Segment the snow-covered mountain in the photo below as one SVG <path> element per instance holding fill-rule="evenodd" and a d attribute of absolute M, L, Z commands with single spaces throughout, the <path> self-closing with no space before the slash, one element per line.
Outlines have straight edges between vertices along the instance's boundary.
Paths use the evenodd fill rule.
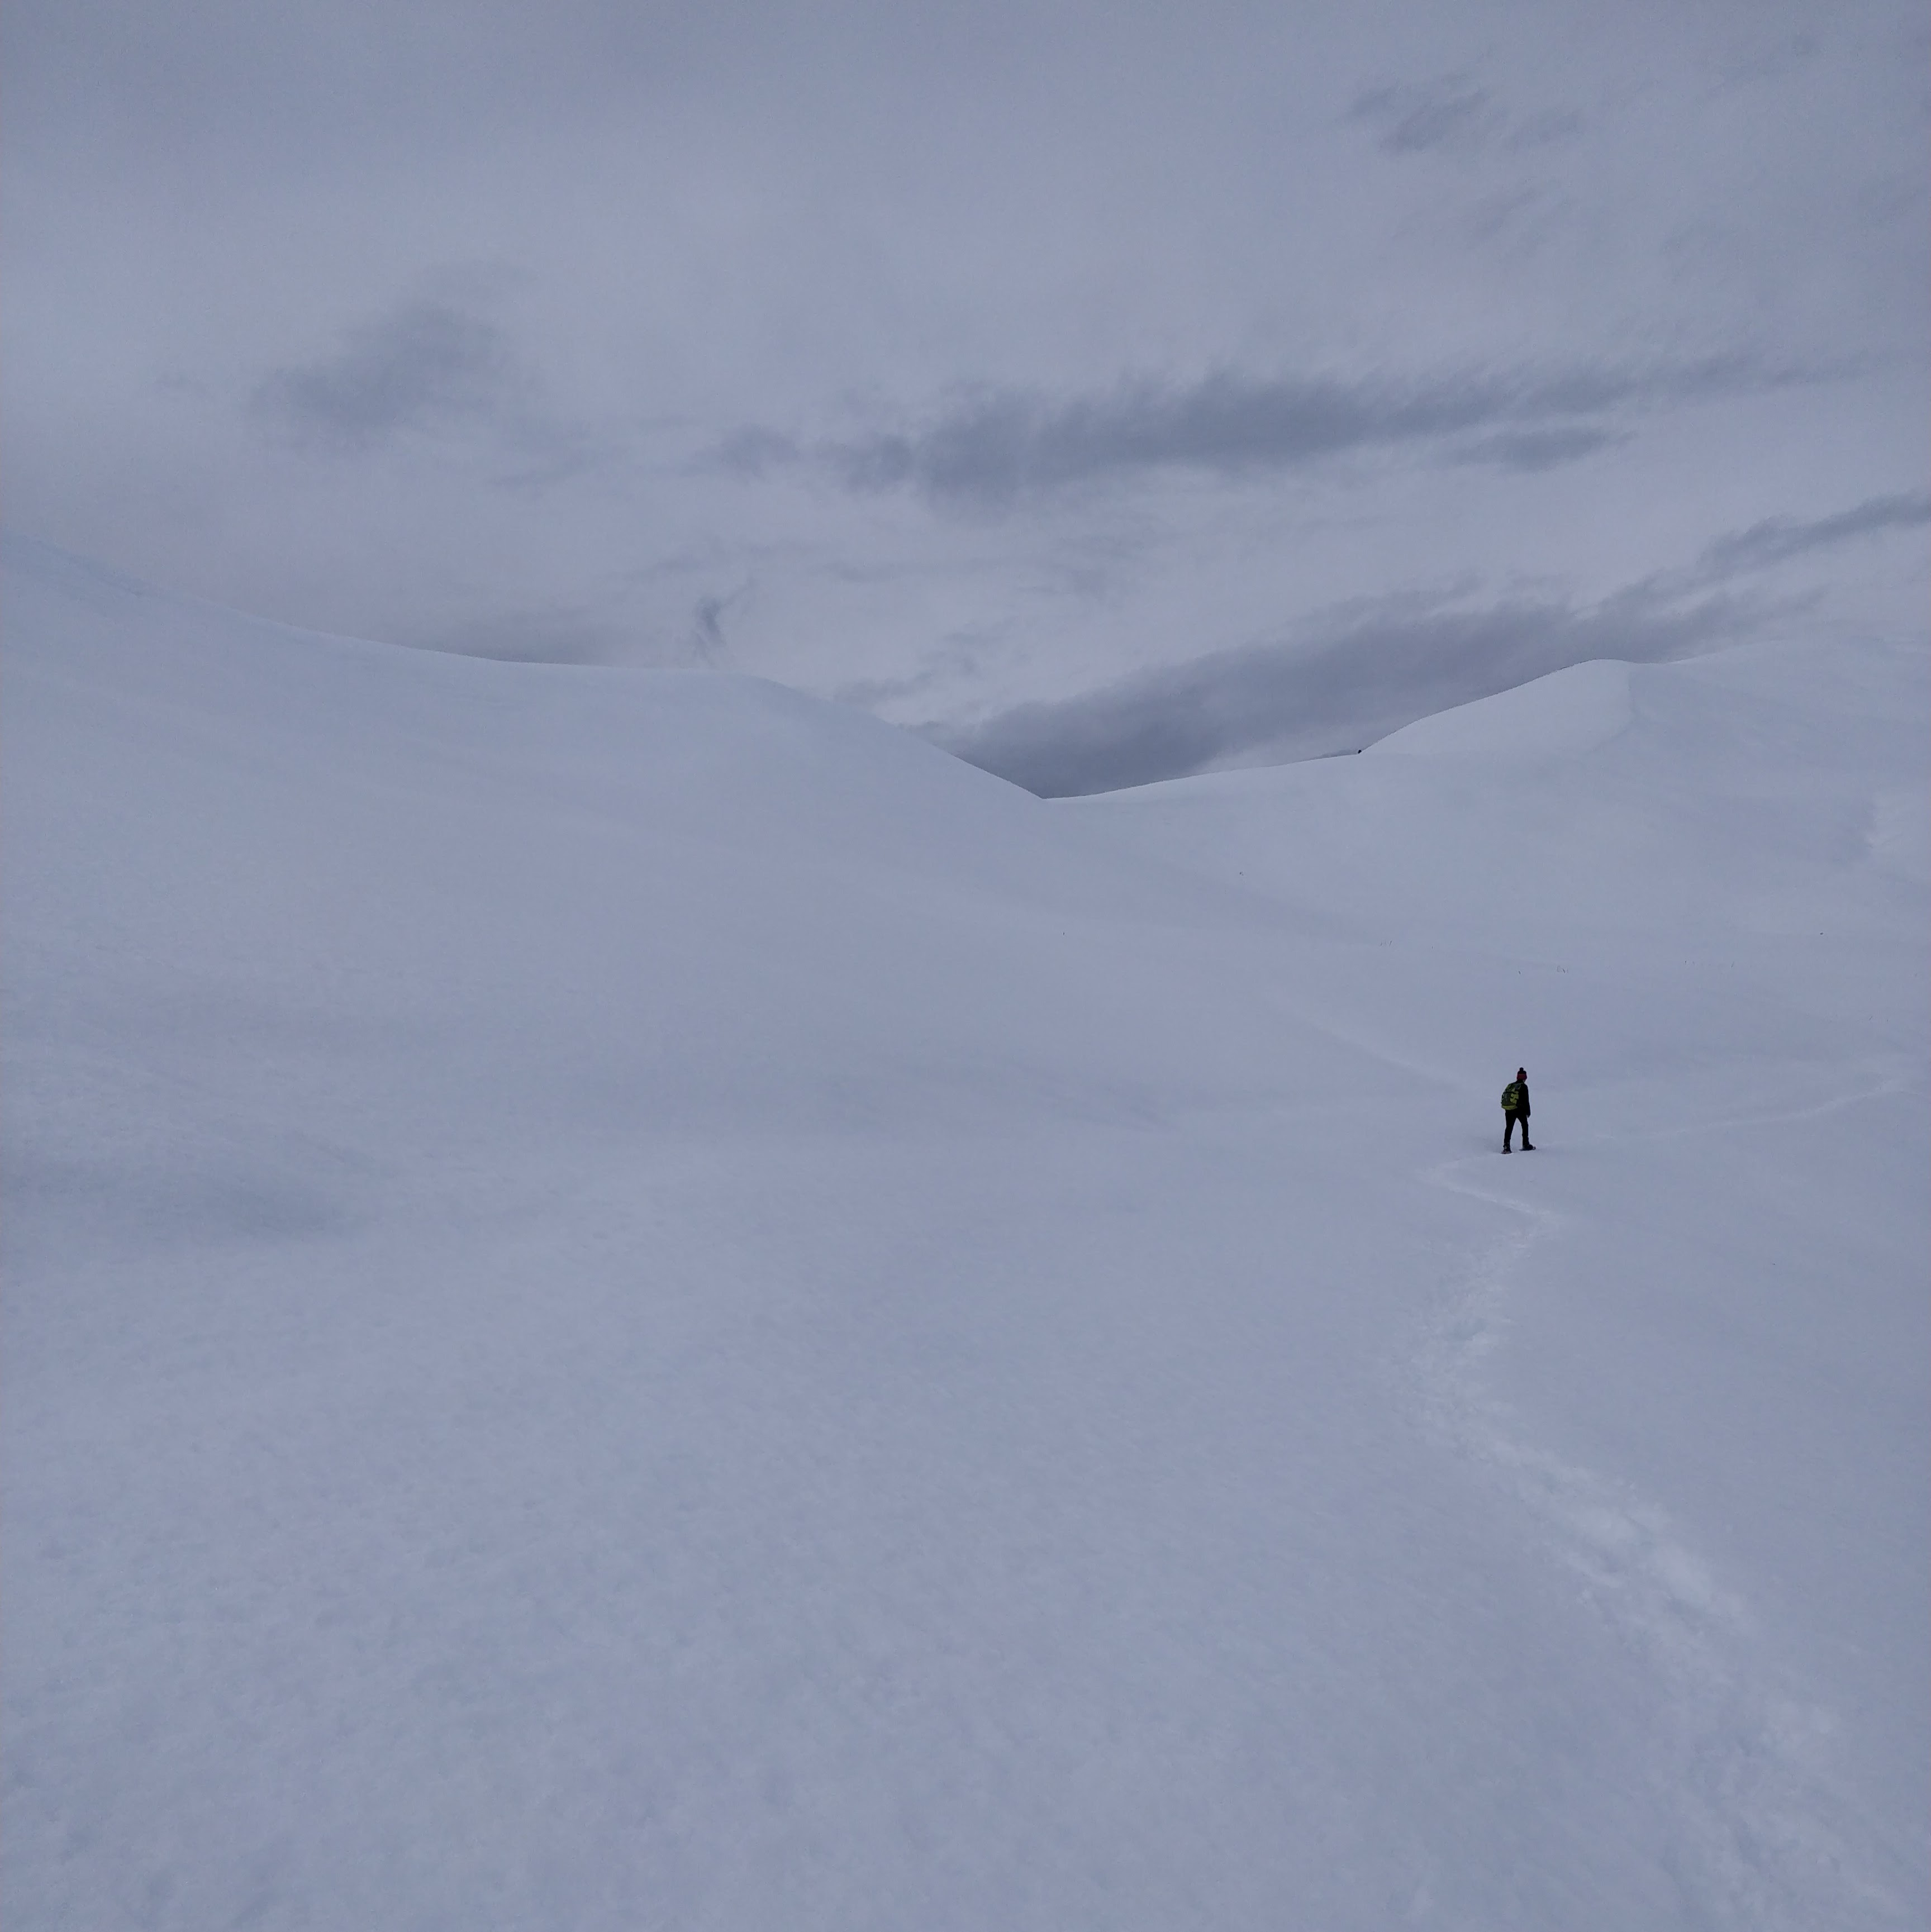
<path fill-rule="evenodd" d="M 1927 660 L 1919 650 L 1791 644 L 1657 668 L 1593 663 L 1403 730 L 1362 755 L 1048 805 L 868 719 L 746 679 L 498 664 L 310 635 L 176 602 L 16 543 L 4 579 L 6 1181 L 4 1905 L 14 1927 L 932 1928 L 1909 1927 L 1927 1910 L 1931 1310 L 1927 1306 Z M 1502 1161 L 1498 1092 L 1529 1067 L 1537 1151 Z"/>

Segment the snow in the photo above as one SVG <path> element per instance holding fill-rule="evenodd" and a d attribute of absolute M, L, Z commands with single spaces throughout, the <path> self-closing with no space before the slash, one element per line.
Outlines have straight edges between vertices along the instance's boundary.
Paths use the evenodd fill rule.
<path fill-rule="evenodd" d="M 1562 670 L 1476 703 L 1462 705 L 1409 724 L 1366 748 L 1368 754 L 1474 758 L 1490 765 L 1504 759 L 1513 766 L 1567 760 L 1597 749 L 1631 727 L 1633 716 L 1630 681 L 1635 667 L 1620 661 L 1597 660 Z"/>
<path fill-rule="evenodd" d="M 1926 1148 L 1927 658 L 1912 647 L 1792 640 L 1664 667 L 1591 664 L 1409 727 L 1362 754 L 1048 805 L 868 719 L 748 679 L 484 663 L 298 633 L 153 596 L 53 553 L 10 543 L 4 585 L 5 1261 L 5 1910 L 12 1927 L 1813 1928 L 1915 1926 L 1931 1905 Z M 1527 1064 L 1538 1151 L 1501 1159 L 1498 1094 Z"/>

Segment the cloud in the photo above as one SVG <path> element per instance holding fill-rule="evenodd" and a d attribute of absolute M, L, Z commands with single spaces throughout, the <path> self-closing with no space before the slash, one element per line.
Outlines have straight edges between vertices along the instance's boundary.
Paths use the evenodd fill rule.
<path fill-rule="evenodd" d="M 1584 117 L 1575 110 L 1554 109 L 1522 118 L 1510 126 L 1504 145 L 1513 152 L 1525 152 L 1556 145 L 1573 140 L 1583 130 Z"/>
<path fill-rule="evenodd" d="M 1714 541 L 1702 554 L 1695 568 L 1699 578 L 1709 580 L 1780 563 L 1794 557 L 1863 536 L 1922 526 L 1931 522 L 1931 493 L 1916 492 L 1872 498 L 1844 512 L 1811 521 L 1774 517 Z"/>
<path fill-rule="evenodd" d="M 252 400 L 256 412 L 300 440 L 345 450 L 364 449 L 409 430 L 430 429 L 494 416 L 515 403 L 526 382 L 505 336 L 496 326 L 444 302 L 415 302 L 345 332 L 337 352 L 316 362 L 276 370 L 258 386 Z"/>
<path fill-rule="evenodd" d="M 1456 453 L 1456 460 L 1526 472 L 1539 472 L 1586 457 L 1606 446 L 1627 440 L 1627 433 L 1585 425 L 1572 425 L 1544 429 L 1502 431 L 1462 447 Z"/>
<path fill-rule="evenodd" d="M 1423 83 L 1380 86 L 1360 94 L 1347 117 L 1379 129 L 1377 145 L 1384 153 L 1404 157 L 1440 150 L 1470 153 L 1499 146 L 1516 152 L 1546 147 L 1572 138 L 1581 130 L 1582 117 L 1573 110 L 1559 108 L 1520 116 L 1510 115 L 1495 100 L 1491 92 L 1461 75 L 1450 74 Z"/>
<path fill-rule="evenodd" d="M 509 662 L 565 664 L 608 664 L 623 655 L 627 638 L 623 630 L 577 607 L 554 607 L 485 614 L 403 639 L 420 648 Z"/>
<path fill-rule="evenodd" d="M 709 592 L 700 596 L 694 606 L 685 644 L 691 661 L 697 664 L 713 668 L 727 664 L 730 656 L 729 641 L 723 622 L 727 614 L 749 596 L 752 583 L 748 579 L 728 593 Z"/>
<path fill-rule="evenodd" d="M 1580 457 L 1615 439 L 1617 430 L 1588 419 L 1821 380 L 1819 373 L 1771 366 L 1746 355 L 1726 355 L 1673 364 L 1581 364 L 1566 369 L 1453 374 L 1417 380 L 1256 377 L 1224 370 L 1183 386 L 1147 378 L 1126 381 L 1105 392 L 1054 400 L 1036 392 L 994 388 L 967 392 L 923 428 L 832 445 L 820 454 L 850 489 L 868 492 L 907 487 L 941 504 L 995 509 L 1024 494 L 1162 469 L 1191 469 L 1224 476 L 1290 470 L 1354 452 L 1431 443 L 1486 430 L 1492 440 L 1470 446 L 1472 458 L 1531 469 Z M 780 443 L 746 441 L 737 444 L 767 455 Z"/>
<path fill-rule="evenodd" d="M 1378 126 L 1381 130 L 1378 145 L 1385 152 L 1401 155 L 1446 147 L 1470 147 L 1484 145 L 1501 131 L 1504 122 L 1489 92 L 1456 76 L 1419 86 L 1386 86 L 1363 92 L 1351 107 L 1349 118 Z"/>
<path fill-rule="evenodd" d="M 962 758 L 1045 796 L 1083 794 L 1185 776 L 1228 763 L 1278 763 L 1359 749 L 1416 718 L 1594 658 L 1654 662 L 1692 654 L 1747 637 L 1765 616 L 1765 606 L 1720 593 L 1726 580 L 1849 542 L 1931 524 L 1931 491 L 1880 496 L 1823 518 L 1771 518 L 1713 540 L 1688 567 L 1657 573 L 1594 606 L 1555 599 L 1509 601 L 1473 610 L 1396 598 L 1317 620 L 1291 638 L 1249 644 L 1133 676 L 1073 698 L 1018 705 L 968 728 L 928 727 L 925 734 Z"/>
<path fill-rule="evenodd" d="M 796 463 L 804 454 L 792 437 L 766 428 L 751 428 L 734 433 L 699 460 L 699 470 L 709 468 L 746 480 L 760 480 L 773 470 Z"/>
<path fill-rule="evenodd" d="M 1191 775 L 1240 757 L 1252 764 L 1282 762 L 1358 749 L 1416 718 L 1594 658 L 1654 662 L 1690 655 L 1732 639 L 1746 628 L 1752 612 L 1720 598 L 1672 611 L 1636 591 L 1585 609 L 1560 602 L 1512 602 L 1474 611 L 1425 608 L 1405 600 L 1339 620 L 1326 634 L 1235 647 L 1173 667 L 1142 673 L 1081 698 L 1018 706 L 966 730 L 929 729 L 926 735 L 961 758 L 1045 797 L 1090 794 Z"/>

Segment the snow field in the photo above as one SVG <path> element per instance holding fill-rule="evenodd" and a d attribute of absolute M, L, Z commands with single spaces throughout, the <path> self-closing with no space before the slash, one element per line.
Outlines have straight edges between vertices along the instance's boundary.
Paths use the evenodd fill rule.
<path fill-rule="evenodd" d="M 1925 1396 L 1924 656 L 1879 646 L 1765 650 L 1662 668 L 1592 664 L 1408 728 L 1362 756 L 1047 806 L 870 722 L 749 680 L 489 664 L 306 636 L 161 599 L 20 545 L 5 580 L 6 1354 L 6 1910 L 17 1926 L 1903 1927 L 1926 1905 Z M 1531 1068 L 1539 1151 L 1501 1163 L 1495 1094 L 1519 1060 Z"/>

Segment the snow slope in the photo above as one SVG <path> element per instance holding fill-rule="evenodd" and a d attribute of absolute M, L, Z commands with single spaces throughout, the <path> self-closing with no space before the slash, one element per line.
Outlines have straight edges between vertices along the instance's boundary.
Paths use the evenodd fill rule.
<path fill-rule="evenodd" d="M 10 545 L 4 585 L 5 1305 L 5 1908 L 12 1927 L 1905 1927 L 1927 1909 L 1925 1094 L 1925 660 L 1903 650 L 1768 649 L 1656 669 L 1594 664 L 1408 728 L 1363 756 L 1048 806 L 870 721 L 748 680 L 498 664 L 310 636 L 153 597 L 52 553 Z M 1501 1162 L 1495 1094 L 1520 1060 L 1531 1070 L 1539 1151 Z"/>

